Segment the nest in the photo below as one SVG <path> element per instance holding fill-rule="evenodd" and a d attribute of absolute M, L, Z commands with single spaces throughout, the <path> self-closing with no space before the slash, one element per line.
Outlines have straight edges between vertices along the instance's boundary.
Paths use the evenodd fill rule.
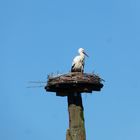
<path fill-rule="evenodd" d="M 56 92 L 56 95 L 61 96 L 67 96 L 68 94 L 77 93 L 92 93 L 92 91 L 100 91 L 103 86 L 102 81 L 103 81 L 98 75 L 86 73 L 76 72 L 71 72 L 73 73 L 63 74 L 64 75 L 50 76 L 49 74 L 48 79 L 48 81 L 46 86 L 45 87 L 46 91 L 52 92 Z"/>

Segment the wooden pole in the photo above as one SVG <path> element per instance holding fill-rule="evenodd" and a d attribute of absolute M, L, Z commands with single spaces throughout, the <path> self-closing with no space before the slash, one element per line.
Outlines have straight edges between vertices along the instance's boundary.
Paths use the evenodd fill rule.
<path fill-rule="evenodd" d="M 69 120 L 69 129 L 67 131 L 66 140 L 86 140 L 85 126 L 84 123 L 84 110 L 82 102 L 82 98 L 80 93 L 76 93 L 74 94 L 69 94 L 68 97 L 68 104 Z"/>
<path fill-rule="evenodd" d="M 82 74 L 78 72 L 72 72 L 74 73 L 70 73 L 56 76 L 50 76 L 49 75 L 47 84 L 45 87 L 46 91 L 52 92 L 56 92 L 56 95 L 59 96 L 64 97 L 62 96 L 67 96 L 68 102 L 69 121 L 69 129 L 67 130 L 66 139 L 67 140 L 86 140 L 85 126 L 84 117 L 84 109 L 83 107 L 81 94 L 84 93 L 92 93 L 92 91 L 100 91 L 103 86 L 102 81 L 102 79 L 98 76 L 94 74 L 82 73 L 84 74 Z"/>

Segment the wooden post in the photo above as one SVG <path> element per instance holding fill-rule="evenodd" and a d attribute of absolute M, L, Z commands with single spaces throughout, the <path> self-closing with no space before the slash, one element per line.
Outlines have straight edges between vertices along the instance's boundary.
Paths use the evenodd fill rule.
<path fill-rule="evenodd" d="M 77 94 L 77 93 L 73 94 L 68 95 L 68 104 L 69 120 L 69 129 L 67 131 L 66 140 L 86 140 L 85 128 L 84 121 L 84 114 L 83 110 L 84 111 L 82 102 L 82 98 L 80 93 Z"/>
<path fill-rule="evenodd" d="M 69 129 L 67 130 L 66 139 L 67 140 L 86 140 L 85 126 L 84 119 L 84 109 L 83 107 L 81 94 L 84 93 L 92 93 L 92 91 L 100 91 L 103 86 L 102 81 L 102 79 L 98 76 L 94 74 L 90 74 L 84 73 L 82 74 L 78 72 L 72 72 L 74 73 L 70 73 L 56 76 L 50 76 L 49 75 L 47 84 L 45 87 L 46 91 L 52 92 L 56 92 L 56 95 L 59 96 L 64 97 L 62 96 L 67 96 L 68 103 L 69 121 Z"/>

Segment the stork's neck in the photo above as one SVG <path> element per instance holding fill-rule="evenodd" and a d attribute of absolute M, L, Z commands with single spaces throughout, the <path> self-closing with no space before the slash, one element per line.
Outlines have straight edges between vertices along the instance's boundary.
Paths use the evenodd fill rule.
<path fill-rule="evenodd" d="M 83 58 L 85 58 L 85 54 L 81 52 L 80 54 L 81 58 L 85 59 Z"/>

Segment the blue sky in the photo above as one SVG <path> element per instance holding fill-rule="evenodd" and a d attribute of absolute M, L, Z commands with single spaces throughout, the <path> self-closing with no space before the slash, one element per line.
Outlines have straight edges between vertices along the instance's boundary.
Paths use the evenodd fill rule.
<path fill-rule="evenodd" d="M 85 72 L 94 72 L 102 77 L 105 81 L 103 90 L 100 93 L 96 92 L 91 95 L 83 95 L 83 99 L 87 140 L 99 140 L 103 139 L 112 140 L 139 140 L 140 136 L 139 132 L 140 128 L 140 89 L 139 85 L 140 73 L 140 44 L 139 40 L 140 36 L 140 20 L 139 16 L 140 12 L 140 2 L 137 0 L 119 0 L 115 1 L 109 0 L 89 0 L 85 1 L 81 0 L 72 1 L 56 0 L 26 0 L 22 1 L 14 0 L 6 0 L 0 2 L 0 61 L 1 65 L 0 72 L 0 87 L 1 91 L 0 96 L 0 140 L 54 140 L 59 139 L 64 140 L 66 136 L 66 132 L 68 125 L 67 98 L 55 97 L 55 94 L 48 93 L 42 88 L 36 88 L 30 89 L 25 87 L 29 86 L 28 81 L 34 81 L 38 80 L 47 81 L 47 75 L 51 73 L 65 73 L 69 72 L 73 58 L 77 53 L 78 47 L 83 47 L 90 56 L 86 61 Z"/>

